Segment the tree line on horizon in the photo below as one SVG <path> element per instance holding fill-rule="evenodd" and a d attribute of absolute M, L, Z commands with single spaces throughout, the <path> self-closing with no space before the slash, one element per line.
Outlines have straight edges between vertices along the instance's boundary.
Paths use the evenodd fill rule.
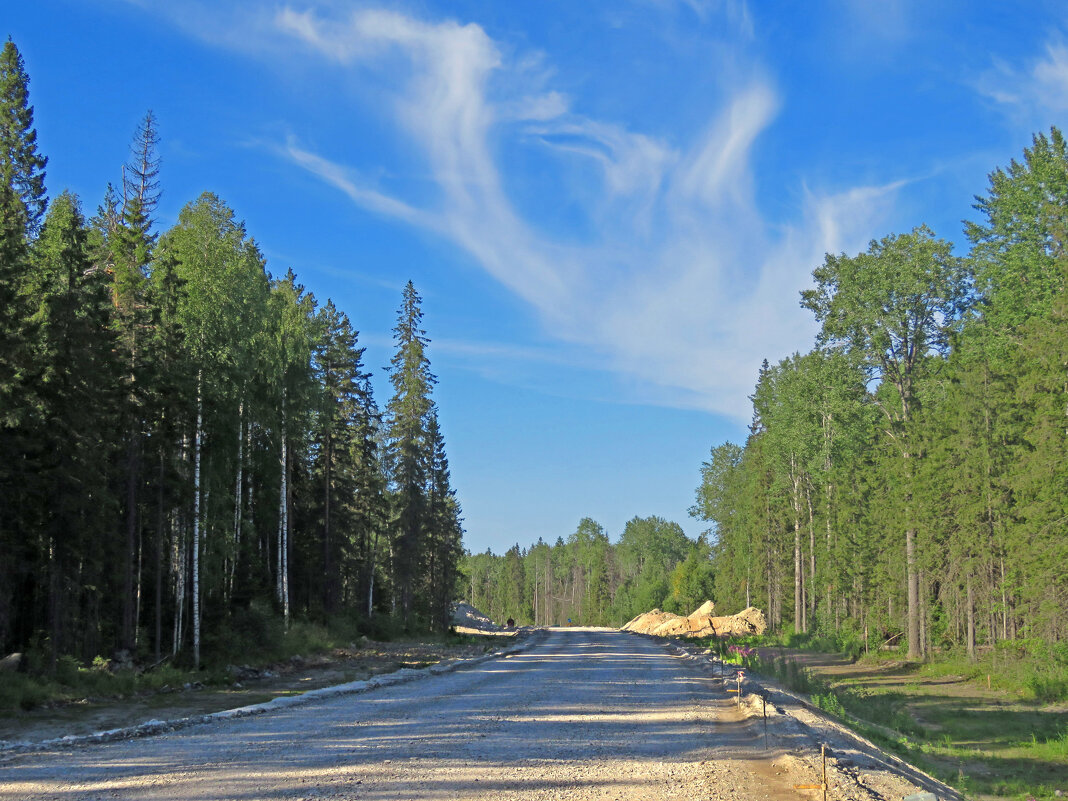
<path fill-rule="evenodd" d="M 324 621 L 340 615 L 364 619 L 387 613 L 407 629 L 447 629 L 462 549 L 462 526 L 435 403 L 419 294 L 408 282 L 393 331 L 396 350 L 388 369 L 394 393 L 383 412 L 376 404 L 356 329 L 330 299 L 321 305 L 292 272 L 272 276 L 260 249 L 222 198 L 207 192 L 183 208 L 171 229 L 158 232 L 153 217 L 160 195 L 157 122 L 150 111 L 140 123 L 117 188 L 109 184 L 96 214 L 87 220 L 77 197 L 67 191 L 48 199 L 23 58 L 10 39 L 0 54 L 0 653 L 23 649 L 82 659 L 125 651 L 129 659 L 158 662 L 170 656 L 197 667 L 244 622 L 266 615 Z"/>
<path fill-rule="evenodd" d="M 926 226 L 873 241 L 864 253 L 828 255 L 800 300 L 821 325 L 814 349 L 762 366 L 752 398 L 753 417 L 746 442 L 719 444 L 703 467 L 694 513 L 712 524 L 716 601 L 764 607 L 772 628 L 818 633 L 847 632 L 904 644 L 912 658 L 960 645 L 973 657 L 978 646 L 1026 638 L 1062 642 L 1068 639 L 1068 308 L 1068 156 L 1062 132 L 1036 135 L 1020 159 L 991 172 L 986 193 L 975 198 L 979 220 L 964 223 L 970 250 L 960 258 Z"/>
<path fill-rule="evenodd" d="M 707 538 L 689 539 L 677 523 L 654 517 L 630 519 L 616 543 L 611 542 L 605 528 L 590 518 L 582 519 L 573 533 L 551 545 L 540 540 L 525 550 L 517 544 L 500 556 L 489 551 L 465 555 L 462 566 L 463 577 L 459 591 L 470 603 L 499 624 L 511 618 L 521 625 L 579 625 L 620 626 L 639 614 L 655 608 L 686 615 L 712 596 L 713 578 L 709 544 Z"/>

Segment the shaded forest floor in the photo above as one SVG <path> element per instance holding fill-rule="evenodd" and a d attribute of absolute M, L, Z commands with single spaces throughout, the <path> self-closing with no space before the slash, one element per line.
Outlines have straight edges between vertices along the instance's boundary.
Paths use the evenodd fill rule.
<path fill-rule="evenodd" d="M 122 695 L 99 697 L 93 696 L 46 704 L 33 709 L 7 713 L 0 718 L 0 741 L 35 742 L 73 734 L 77 735 L 139 724 L 152 719 L 170 720 L 265 702 L 280 696 L 294 695 L 318 688 L 360 680 L 406 668 L 418 668 L 477 656 L 501 646 L 497 637 L 468 636 L 463 643 L 412 641 L 378 642 L 372 641 L 255 667 L 232 665 L 223 673 L 197 682 L 195 673 L 184 674 L 184 683 Z"/>
<path fill-rule="evenodd" d="M 970 676 L 953 663 L 917 663 L 896 659 L 864 659 L 854 662 L 846 656 L 779 647 L 757 647 L 762 666 L 754 666 L 758 671 L 773 665 L 779 679 L 807 671 L 807 690 L 819 707 L 848 719 L 858 731 L 964 791 L 970 797 L 1052 797 L 1059 790 L 1068 797 L 1068 703 L 1042 704 L 1011 690 L 987 687 L 985 677 Z"/>

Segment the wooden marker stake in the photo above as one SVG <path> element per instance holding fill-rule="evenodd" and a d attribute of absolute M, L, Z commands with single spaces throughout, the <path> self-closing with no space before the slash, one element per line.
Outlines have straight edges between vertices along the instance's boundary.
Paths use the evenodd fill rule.
<path fill-rule="evenodd" d="M 821 743 L 822 772 L 823 794 L 823 801 L 827 801 L 827 779 L 826 756 L 826 745 Z"/>
<path fill-rule="evenodd" d="M 762 696 L 762 706 L 764 726 L 765 746 L 765 750 L 768 750 L 768 729 L 766 707 L 766 696 Z"/>

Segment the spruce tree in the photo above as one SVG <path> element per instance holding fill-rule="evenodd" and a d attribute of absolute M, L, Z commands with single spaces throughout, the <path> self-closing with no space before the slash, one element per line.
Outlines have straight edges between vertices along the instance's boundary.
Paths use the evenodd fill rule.
<path fill-rule="evenodd" d="M 35 476 L 41 499 L 40 529 L 47 536 L 47 561 L 41 575 L 49 575 L 48 602 L 52 659 L 73 650 L 80 635 L 77 610 L 68 607 L 80 594 L 73 591 L 75 570 L 81 571 L 82 580 L 103 578 L 95 572 L 103 567 L 97 556 L 111 529 L 108 478 L 112 459 L 116 406 L 114 389 L 118 372 L 114 356 L 114 339 L 109 327 L 110 303 L 107 276 L 91 262 L 87 228 L 76 197 L 65 192 L 54 200 L 33 250 L 33 268 L 27 287 L 38 332 L 34 357 L 40 365 L 42 424 L 35 437 L 42 446 Z"/>
<path fill-rule="evenodd" d="M 127 394 L 125 432 L 125 542 L 122 636 L 121 648 L 133 652 L 137 641 L 136 599 L 141 595 L 137 586 L 136 551 L 139 537 L 138 524 L 141 502 L 139 492 L 143 484 L 143 442 L 155 414 L 151 388 L 155 386 L 152 360 L 148 345 L 151 339 L 152 315 L 148 298 L 148 274 L 157 236 L 153 231 L 151 215 L 160 197 L 158 180 L 159 160 L 157 153 L 158 135 L 150 110 L 136 132 L 131 147 L 132 160 L 123 167 L 123 203 L 117 210 L 110 186 L 105 202 L 107 206 L 109 263 L 112 272 L 116 327 L 120 333 L 124 359 L 127 364 Z"/>
<path fill-rule="evenodd" d="M 29 269 L 29 244 L 37 231 L 46 206 L 44 179 L 45 158 L 38 154 L 28 91 L 29 82 L 22 57 L 10 38 L 0 53 L 0 455 L 0 552 L 10 555 L 0 563 L 0 650 L 29 635 L 29 616 L 15 607 L 26 603 L 25 594 L 15 595 L 22 578 L 33 574 L 32 558 L 24 555 L 30 533 L 27 516 L 35 504 L 28 494 L 35 470 L 27 454 L 36 447 L 28 427 L 41 408 L 34 389 L 38 384 L 32 348 L 35 337 L 24 291 Z M 22 628 L 21 634 L 14 631 L 17 624 Z"/>
<path fill-rule="evenodd" d="M 425 348 L 429 341 L 420 325 L 422 317 L 421 299 L 410 280 L 405 287 L 394 335 L 396 350 L 389 368 L 394 394 L 388 405 L 388 461 L 393 503 L 393 532 L 391 554 L 394 602 L 406 626 L 413 624 L 413 613 L 423 612 L 425 570 L 428 562 L 427 541 L 429 518 L 426 488 L 430 445 L 427 432 L 432 405 L 431 392 L 436 380 L 430 370 Z"/>
<path fill-rule="evenodd" d="M 34 108 L 29 103 L 29 78 L 26 72 L 23 57 L 10 37 L 0 52 L 0 184 L 9 187 L 14 191 L 24 210 L 23 222 L 27 235 L 35 237 L 45 212 L 47 202 L 44 181 L 47 158 L 37 152 L 37 133 L 33 126 Z"/>
<path fill-rule="evenodd" d="M 431 608 L 431 626 L 440 630 L 448 629 L 452 601 L 458 578 L 458 567 L 462 552 L 462 525 L 459 502 L 451 485 L 451 476 L 442 433 L 439 424 L 436 409 L 432 407 L 427 429 L 429 449 L 428 484 L 428 507 L 429 597 Z"/>

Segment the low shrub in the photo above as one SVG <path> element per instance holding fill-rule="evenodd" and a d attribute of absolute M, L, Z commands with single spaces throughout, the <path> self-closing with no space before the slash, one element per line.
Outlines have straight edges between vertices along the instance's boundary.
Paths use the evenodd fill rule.
<path fill-rule="evenodd" d="M 1051 672 L 1031 675 L 1027 680 L 1027 688 L 1034 699 L 1041 703 L 1053 703 L 1068 700 L 1068 670 L 1056 672 Z"/>
<path fill-rule="evenodd" d="M 816 694 L 812 696 L 812 700 L 815 705 L 822 710 L 840 718 L 844 718 L 847 713 L 839 698 L 833 691 L 822 694 Z"/>

